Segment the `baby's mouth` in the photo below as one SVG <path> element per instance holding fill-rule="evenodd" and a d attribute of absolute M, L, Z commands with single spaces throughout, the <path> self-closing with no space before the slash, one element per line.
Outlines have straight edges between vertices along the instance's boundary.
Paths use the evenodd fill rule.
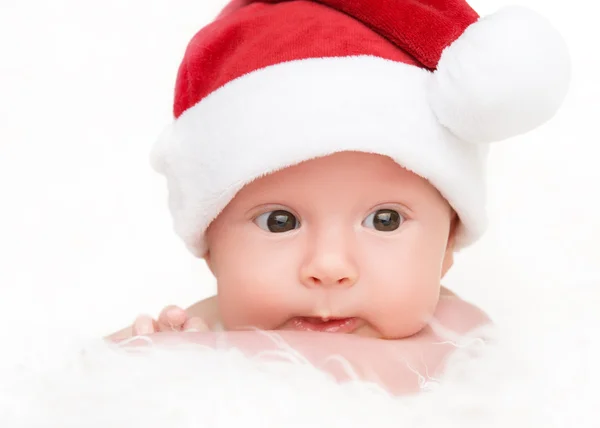
<path fill-rule="evenodd" d="M 358 318 L 331 318 L 309 317 L 296 317 L 290 321 L 289 326 L 291 329 L 301 331 L 323 332 L 332 333 L 351 333 L 358 328 Z"/>

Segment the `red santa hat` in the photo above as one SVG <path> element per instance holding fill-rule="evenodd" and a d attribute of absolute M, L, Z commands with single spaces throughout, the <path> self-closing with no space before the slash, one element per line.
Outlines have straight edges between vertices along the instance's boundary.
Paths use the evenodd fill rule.
<path fill-rule="evenodd" d="M 244 185 L 263 175 L 312 158 L 348 150 L 383 154 L 431 182 L 449 202 L 461 220 L 458 235 L 458 249 L 475 241 L 485 230 L 485 165 L 489 144 L 532 130 L 551 118 L 564 100 L 570 76 L 570 60 L 564 41 L 547 21 L 527 8 L 509 7 L 482 19 L 464 0 L 261 0 L 235 0 L 210 24 L 196 34 L 187 47 L 177 78 L 174 103 L 174 119 L 156 143 L 152 156 L 155 169 L 166 176 L 169 192 L 169 204 L 176 231 L 195 255 L 202 257 L 206 250 L 204 235 L 206 228 Z"/>

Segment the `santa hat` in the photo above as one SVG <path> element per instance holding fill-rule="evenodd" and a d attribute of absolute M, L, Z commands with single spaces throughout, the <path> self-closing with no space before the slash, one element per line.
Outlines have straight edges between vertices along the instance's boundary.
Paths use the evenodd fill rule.
<path fill-rule="evenodd" d="M 360 151 L 385 155 L 429 181 L 447 199 L 460 218 L 457 244 L 459 249 L 475 241 L 485 229 L 485 165 L 489 144 L 532 130 L 551 118 L 564 100 L 570 75 L 570 61 L 564 41 L 546 20 L 526 8 L 510 7 L 482 19 L 463 0 L 323 0 L 319 1 L 235 0 L 210 24 L 197 33 L 190 42 L 180 67 L 175 88 L 174 119 L 154 147 L 152 158 L 155 169 L 166 176 L 169 192 L 169 204 L 176 231 L 194 254 L 202 258 L 206 250 L 204 231 L 243 186 L 259 177 L 303 161 L 341 151 Z"/>

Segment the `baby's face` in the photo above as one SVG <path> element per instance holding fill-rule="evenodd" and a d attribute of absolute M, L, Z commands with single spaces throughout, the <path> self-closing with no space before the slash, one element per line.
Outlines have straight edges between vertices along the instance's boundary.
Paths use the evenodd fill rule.
<path fill-rule="evenodd" d="M 272 330 L 293 329 L 337 332 L 392 339 L 409 336 L 421 330 L 435 311 L 440 291 L 440 280 L 452 262 L 453 212 L 441 195 L 425 180 L 399 166 L 389 158 L 373 154 L 346 152 L 308 161 L 261 178 L 243 188 L 207 230 L 208 245 L 207 262 L 217 279 L 221 319 L 226 329 L 242 329 L 250 327 Z"/>

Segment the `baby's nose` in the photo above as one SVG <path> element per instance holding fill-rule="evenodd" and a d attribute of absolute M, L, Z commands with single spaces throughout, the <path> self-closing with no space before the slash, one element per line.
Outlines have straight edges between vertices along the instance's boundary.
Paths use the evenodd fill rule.
<path fill-rule="evenodd" d="M 303 267 L 301 274 L 302 283 L 308 287 L 350 287 L 354 285 L 358 278 L 358 272 L 356 267 L 350 259 L 341 254 L 333 254 L 322 254 L 312 258 L 310 262 Z"/>

